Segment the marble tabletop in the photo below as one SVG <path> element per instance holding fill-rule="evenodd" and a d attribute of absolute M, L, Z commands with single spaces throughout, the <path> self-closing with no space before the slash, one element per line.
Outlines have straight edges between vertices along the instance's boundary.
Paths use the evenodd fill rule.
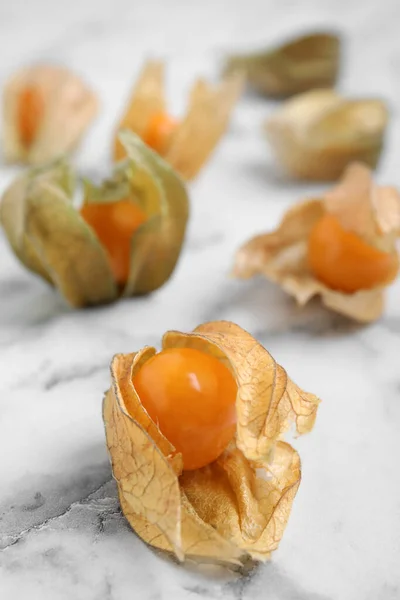
<path fill-rule="evenodd" d="M 18 264 L 0 233 L 0 596 L 1 600 L 182 600 L 209 599 L 244 600 L 394 600 L 400 598 L 400 478 L 398 465 L 400 416 L 400 281 L 389 289 L 385 317 L 369 327 L 360 327 L 328 312 L 315 302 L 302 311 L 277 288 L 260 279 L 240 283 L 228 278 L 235 248 L 251 235 L 274 226 L 286 208 L 298 198 L 318 193 L 323 187 L 287 182 L 274 167 L 259 128 L 277 104 L 246 95 L 237 108 L 229 131 L 211 161 L 191 187 L 192 214 L 184 253 L 172 280 L 151 297 L 123 301 L 112 306 L 82 311 L 70 311 L 56 294 Z M 201 322 L 220 318 L 233 320 L 249 330 L 265 345 L 299 385 L 323 398 L 314 433 L 294 442 L 303 459 L 303 479 L 283 541 L 271 561 L 244 577 L 218 568 L 181 567 L 153 553 L 132 532 L 120 512 L 104 440 L 101 412 L 102 394 L 109 384 L 108 364 L 113 353 L 133 351 L 147 344 L 157 344 L 166 329 L 190 330 Z M 400 5 L 397 0 L 361 2 L 357 0 L 279 0 L 214 0 L 190 1 L 70 0 L 64 4 L 49 0 L 0 2 L 0 86 L 17 66 L 37 60 L 62 62 L 83 74 L 102 98 L 101 114 L 74 159 L 83 173 L 101 175 L 107 171 L 111 131 L 132 83 L 145 57 L 165 57 L 169 65 L 169 91 L 173 110 L 179 113 L 192 80 L 199 73 L 215 77 L 225 50 L 255 47 L 308 27 L 327 25 L 339 28 L 346 37 L 346 58 L 339 87 L 347 93 L 381 95 L 391 104 L 392 118 L 387 147 L 378 175 L 382 182 L 399 185 L 400 121 L 400 42 L 399 33 Z M 17 170 L 0 167 L 0 186 L 2 191 Z"/>

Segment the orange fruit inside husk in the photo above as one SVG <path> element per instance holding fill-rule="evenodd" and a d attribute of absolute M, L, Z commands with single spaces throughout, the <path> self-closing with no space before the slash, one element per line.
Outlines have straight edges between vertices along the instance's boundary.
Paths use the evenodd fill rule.
<path fill-rule="evenodd" d="M 84 205 L 80 211 L 81 215 L 95 232 L 99 240 L 108 253 L 111 268 L 114 276 L 118 284 L 123 285 L 126 283 L 129 275 L 130 267 L 131 239 L 136 230 L 146 221 L 147 217 L 141 208 L 129 199 L 123 199 L 115 202 L 105 203 L 89 203 Z"/>
<path fill-rule="evenodd" d="M 309 266 L 315 276 L 329 288 L 346 293 L 352 293 L 365 289 L 370 289 L 390 283 L 397 276 L 399 265 L 398 257 L 395 251 L 391 253 L 383 251 L 369 244 L 358 235 L 343 228 L 335 216 L 326 213 L 314 226 L 308 239 L 308 260 Z"/>
<path fill-rule="evenodd" d="M 20 94 L 18 101 L 17 111 L 18 131 L 23 145 L 27 148 L 31 145 L 34 140 L 44 112 L 44 102 L 42 96 L 35 86 L 27 86 Z"/>
<path fill-rule="evenodd" d="M 188 348 L 172 348 L 161 351 L 143 364 L 133 378 L 133 384 L 145 409 L 164 435 L 182 455 L 185 470 L 197 469 L 208 465 L 220 456 L 234 436 L 236 428 L 236 405 L 237 385 L 235 379 L 228 367 L 215 357 L 196 349 Z"/>
<path fill-rule="evenodd" d="M 168 147 L 172 135 L 175 131 L 178 125 L 178 121 L 173 118 L 165 112 L 158 112 L 150 119 L 143 136 L 143 141 L 154 150 L 161 155 L 165 153 Z"/>

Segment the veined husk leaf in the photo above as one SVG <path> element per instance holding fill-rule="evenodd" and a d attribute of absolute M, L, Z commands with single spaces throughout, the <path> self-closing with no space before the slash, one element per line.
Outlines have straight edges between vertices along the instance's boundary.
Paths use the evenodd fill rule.
<path fill-rule="evenodd" d="M 32 164 L 43 164 L 73 149 L 77 144 L 98 111 L 98 102 L 96 96 L 79 77 L 67 69 L 49 65 L 40 65 L 22 69 L 12 76 L 5 87 L 3 95 L 3 145 L 5 158 L 9 162 L 26 162 Z M 25 89 L 32 89 L 39 93 L 42 107 L 42 115 L 32 142 L 27 148 L 21 139 L 19 123 L 19 105 L 21 94 Z"/>
<path fill-rule="evenodd" d="M 278 228 L 273 232 L 256 236 L 240 248 L 235 258 L 234 275 L 240 278 L 247 278 L 260 274 L 277 283 L 287 292 L 294 297 L 300 305 L 305 305 L 313 296 L 320 296 L 323 303 L 332 310 L 361 322 L 374 321 L 381 316 L 384 306 L 384 287 L 378 287 L 350 294 L 332 290 L 315 278 L 309 267 L 307 258 L 308 238 L 316 222 L 326 213 L 335 215 L 345 229 L 352 231 L 364 239 L 370 245 L 387 252 L 395 252 L 395 240 L 400 230 L 400 195 L 393 187 L 374 185 L 370 170 L 364 165 L 355 163 L 348 167 L 341 182 L 321 199 L 306 200 L 294 206 L 287 212 Z"/>
<path fill-rule="evenodd" d="M 112 272 L 107 252 L 92 229 L 73 206 L 71 201 L 73 194 L 72 174 L 70 168 L 62 161 L 41 169 L 34 169 L 15 181 L 5 193 L 0 210 L 1 221 L 14 251 L 23 264 L 46 279 L 58 288 L 69 304 L 76 307 L 109 302 L 116 299 L 122 294 L 126 296 L 151 292 L 159 287 L 170 277 L 178 260 L 188 217 L 188 199 L 184 184 L 170 166 L 142 143 L 138 137 L 131 133 L 120 134 L 129 157 L 117 166 L 113 177 L 98 188 L 86 180 L 85 185 L 85 202 L 93 203 L 112 202 L 128 198 L 140 205 L 148 219 L 132 236 L 130 271 L 127 283 L 123 289 L 119 288 Z"/>
<path fill-rule="evenodd" d="M 274 97 L 289 96 L 315 88 L 333 87 L 338 75 L 340 63 L 340 39 L 338 35 L 327 32 L 318 32 L 296 38 L 271 50 L 232 56 L 227 60 L 225 71 L 229 73 L 236 71 L 243 71 L 249 84 L 262 94 Z"/>
<path fill-rule="evenodd" d="M 365 99 L 355 100 L 343 98 L 333 91 L 320 89 L 308 92 L 288 100 L 269 120 L 266 125 L 266 133 L 276 160 L 289 175 L 296 178 L 315 180 L 334 180 L 341 176 L 345 168 L 353 161 L 360 161 L 373 168 L 377 166 L 383 146 L 385 132 L 388 120 L 388 111 L 383 100 L 375 99 Z"/>
<path fill-rule="evenodd" d="M 179 559 L 190 558 L 239 566 L 251 559 L 264 560 L 276 549 L 282 536 L 301 477 L 300 460 L 296 451 L 281 439 L 284 432 L 294 423 L 299 434 L 309 431 L 314 423 L 319 400 L 313 395 L 302 391 L 291 381 L 284 370 L 252 336 L 231 322 L 214 322 L 201 325 L 192 333 L 168 332 L 163 339 L 163 347 L 192 347 L 215 356 L 232 370 L 238 385 L 237 408 L 238 423 L 236 436 L 222 455 L 212 465 L 193 471 L 185 471 L 181 457 L 147 414 L 133 385 L 132 378 L 141 365 L 155 354 L 156 349 L 147 347 L 138 353 L 115 356 L 111 366 L 112 386 L 105 398 L 103 412 L 107 440 L 114 476 L 117 481 L 122 510 L 132 527 L 143 540 L 154 547 L 173 552 Z"/>
<path fill-rule="evenodd" d="M 217 85 L 212 85 L 200 79 L 194 84 L 189 100 L 187 111 L 172 135 L 163 153 L 163 157 L 184 179 L 189 180 L 196 176 L 209 157 L 227 128 L 233 108 L 242 90 L 243 84 L 243 77 L 239 74 L 235 74 L 226 78 Z M 166 107 L 164 83 L 164 64 L 160 62 L 149 61 L 144 67 L 135 86 L 125 114 L 118 126 L 118 131 L 125 128 L 143 137 L 151 120 L 156 114 L 166 111 Z M 115 143 L 114 156 L 118 161 L 125 156 L 125 152 L 117 139 Z"/>

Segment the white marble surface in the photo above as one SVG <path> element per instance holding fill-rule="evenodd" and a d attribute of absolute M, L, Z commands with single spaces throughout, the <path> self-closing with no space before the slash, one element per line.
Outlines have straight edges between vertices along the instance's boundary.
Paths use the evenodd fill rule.
<path fill-rule="evenodd" d="M 125 301 L 109 307 L 77 312 L 68 311 L 56 294 L 19 265 L 0 236 L 0 598 L 4 600 L 192 600 L 198 599 L 339 600 L 392 600 L 400 598 L 400 479 L 398 467 L 400 415 L 400 281 L 389 290 L 386 317 L 370 327 L 359 328 L 313 304 L 301 312 L 278 290 L 263 281 L 236 282 L 227 278 L 235 248 L 250 235 L 274 226 L 285 208 L 293 201 L 321 188 L 288 183 L 275 172 L 260 133 L 260 124 L 276 105 L 248 96 L 239 104 L 230 131 L 207 168 L 191 188 L 192 216 L 185 250 L 173 280 L 150 298 Z M 303 480 L 284 539 L 271 561 L 245 578 L 212 568 L 200 573 L 175 565 L 153 553 L 131 532 L 120 512 L 105 448 L 101 416 L 101 397 L 108 384 L 108 363 L 113 353 L 136 350 L 145 344 L 158 344 L 163 331 L 172 327 L 187 331 L 203 321 L 220 318 L 235 320 L 258 337 L 300 385 L 324 399 L 313 435 L 295 442 L 303 458 Z M 48 0 L 0 2 L 0 85 L 17 66 L 36 59 L 60 61 L 82 72 L 102 97 L 102 113 L 75 159 L 83 172 L 101 174 L 107 165 L 111 127 L 145 56 L 165 56 L 169 62 L 169 83 L 173 109 L 179 111 L 190 82 L 198 72 L 214 76 L 225 48 L 244 48 L 275 40 L 302 27 L 323 24 L 338 26 L 347 36 L 347 55 L 340 86 L 345 92 L 382 94 L 392 106 L 392 121 L 386 152 L 378 175 L 382 181 L 399 184 L 400 123 L 397 111 L 400 103 L 400 5 L 397 0 L 362 2 L 357 0 L 303 1 L 200 1 L 70 0 L 64 4 Z M 2 190 L 14 171 L 1 167 L 0 184 Z"/>

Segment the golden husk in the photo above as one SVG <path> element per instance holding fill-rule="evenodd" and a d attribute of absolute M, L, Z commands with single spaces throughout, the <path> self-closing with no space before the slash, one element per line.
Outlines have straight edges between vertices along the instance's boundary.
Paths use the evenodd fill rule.
<path fill-rule="evenodd" d="M 327 32 L 320 32 L 299 37 L 271 50 L 247 54 L 231 56 L 227 61 L 225 72 L 229 73 L 240 71 L 244 73 L 249 84 L 260 93 L 269 96 L 276 97 L 289 96 L 316 88 L 333 87 L 338 75 L 340 63 L 340 36 Z"/>
<path fill-rule="evenodd" d="M 61 67 L 40 65 L 23 69 L 14 74 L 6 84 L 3 95 L 3 146 L 5 159 L 9 162 L 24 162 L 35 165 L 43 164 L 71 151 L 78 143 L 98 111 L 98 102 L 96 96 L 79 77 L 67 69 Z M 20 98 L 23 91 L 31 87 L 38 91 L 43 103 L 43 115 L 39 122 L 38 129 L 32 142 L 29 147 L 25 147 L 20 135 L 18 119 Z"/>
<path fill-rule="evenodd" d="M 120 160 L 126 157 L 126 153 L 118 135 L 121 130 L 128 130 L 142 137 L 151 118 L 156 114 L 160 112 L 165 112 L 166 108 L 166 102 L 164 92 L 164 64 L 159 61 L 150 61 L 146 63 L 135 84 L 126 110 L 118 126 L 115 138 L 114 156 L 115 160 Z"/>
<path fill-rule="evenodd" d="M 133 202 L 139 203 L 148 218 L 132 237 L 129 279 L 123 289 L 119 288 L 114 278 L 106 252 L 95 233 L 73 206 L 74 179 L 71 170 L 65 162 L 59 161 L 41 169 L 34 169 L 16 180 L 5 193 L 0 208 L 0 219 L 13 250 L 24 265 L 57 287 L 69 304 L 75 307 L 111 302 L 121 295 L 127 296 L 148 293 L 160 287 L 171 275 L 177 263 L 184 238 L 188 216 L 188 198 L 184 183 L 167 163 L 143 144 L 136 135 L 124 132 L 121 136 L 127 155 L 125 162 L 117 167 L 113 178 L 98 189 L 87 181 L 85 189 L 85 202 L 111 202 L 129 198 Z"/>
<path fill-rule="evenodd" d="M 312 180 L 334 180 L 340 177 L 347 166 L 354 161 L 360 161 L 373 168 L 377 166 L 383 146 L 385 132 L 388 120 L 388 111 L 384 102 L 378 99 L 364 99 L 358 100 L 344 99 L 332 90 L 320 90 L 305 93 L 288 100 L 266 123 L 266 133 L 277 162 L 291 177 Z"/>
<path fill-rule="evenodd" d="M 238 424 L 236 436 L 221 457 L 206 467 L 193 471 L 185 471 L 181 456 L 177 454 L 144 409 L 132 383 L 132 377 L 144 362 L 156 353 L 155 348 L 146 348 L 136 354 L 115 356 L 111 365 L 112 385 L 105 398 L 103 412 L 107 443 L 123 512 L 134 530 L 148 544 L 174 553 L 180 560 L 191 558 L 237 566 L 244 565 L 249 559 L 264 560 L 276 549 L 283 534 L 301 477 L 299 456 L 293 448 L 282 440 L 282 436 L 294 422 L 299 434 L 309 431 L 314 423 L 319 400 L 314 395 L 303 392 L 289 378 L 284 370 L 252 336 L 235 324 L 227 322 L 212 322 L 200 326 L 192 333 L 168 332 L 163 339 L 163 347 L 191 347 L 213 355 L 226 364 L 235 375 L 238 384 L 237 407 Z"/>
<path fill-rule="evenodd" d="M 233 108 L 242 90 L 243 84 L 243 79 L 241 75 L 231 75 L 216 85 L 211 85 L 200 79 L 194 84 L 190 97 L 186 114 L 179 123 L 166 148 L 163 157 L 184 179 L 189 180 L 195 177 L 206 162 L 227 128 Z M 160 62 L 149 61 L 145 64 L 142 72 L 134 87 L 127 109 L 117 129 L 117 135 L 122 127 L 134 132 L 139 136 L 143 136 L 152 117 L 158 113 L 165 112 L 166 108 L 164 84 L 164 65 Z M 114 152 L 114 158 L 118 160 L 123 159 L 126 154 L 116 138 Z"/>
<path fill-rule="evenodd" d="M 395 252 L 395 240 L 400 230 L 400 195 L 394 188 L 377 186 L 373 181 L 370 170 L 364 165 L 356 163 L 348 167 L 341 182 L 321 199 L 307 200 L 296 205 L 287 212 L 278 228 L 273 232 L 256 236 L 240 248 L 235 258 L 234 275 L 240 278 L 247 278 L 260 274 L 277 283 L 288 293 L 294 297 L 300 305 L 305 305 L 313 296 L 320 296 L 322 301 L 328 308 L 361 322 L 374 321 L 381 316 L 384 306 L 384 291 L 382 287 L 360 291 L 350 294 L 332 290 L 316 279 L 310 270 L 307 259 L 308 239 L 311 231 L 316 222 L 327 212 L 336 216 L 344 228 L 354 232 L 376 248 L 389 252 Z"/>

